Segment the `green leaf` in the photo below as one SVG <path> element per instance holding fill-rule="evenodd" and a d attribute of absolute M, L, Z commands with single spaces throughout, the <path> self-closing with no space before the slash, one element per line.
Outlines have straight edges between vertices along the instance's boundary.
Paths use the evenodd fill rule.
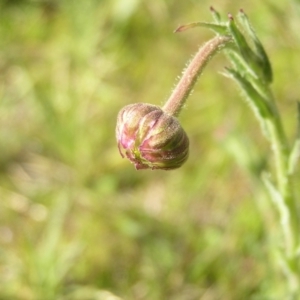
<path fill-rule="evenodd" d="M 239 53 L 233 50 L 228 50 L 227 53 L 229 59 L 232 64 L 237 71 L 244 77 L 245 77 L 257 80 L 259 79 L 257 75 L 253 70 L 253 69 L 249 67 L 249 66 L 241 56 Z"/>
<path fill-rule="evenodd" d="M 238 15 L 239 19 L 245 30 L 253 42 L 256 50 L 256 55 L 258 60 L 261 65 L 261 68 L 263 72 L 264 79 L 269 83 L 271 83 L 273 78 L 271 65 L 267 55 L 262 44 L 258 38 L 252 26 L 249 21 L 248 17 L 247 16 L 242 9 L 239 13 Z"/>
<path fill-rule="evenodd" d="M 232 35 L 234 40 L 236 43 L 237 47 L 238 47 L 241 54 L 247 63 L 251 66 L 255 60 L 255 55 L 251 48 L 249 46 L 245 38 L 238 28 L 237 27 L 233 18 L 230 14 L 229 17 L 229 22 L 228 26 L 229 30 Z"/>
<path fill-rule="evenodd" d="M 191 28 L 198 27 L 205 27 L 210 29 L 219 34 L 224 35 L 228 34 L 228 29 L 226 25 L 212 23 L 206 22 L 193 22 L 195 23 L 190 23 L 188 24 L 179 26 L 174 32 L 181 32 L 187 30 Z"/>
<path fill-rule="evenodd" d="M 236 81 L 240 87 L 245 96 L 244 98 L 254 113 L 260 124 L 261 129 L 263 134 L 266 138 L 269 138 L 269 133 L 266 121 L 266 119 L 270 117 L 271 113 L 268 105 L 266 101 L 256 90 L 248 80 L 236 71 L 230 68 L 226 68 L 226 72 L 224 75 Z"/>
<path fill-rule="evenodd" d="M 219 24 L 221 22 L 221 18 L 219 13 L 211 6 L 210 9 L 211 12 L 213 17 L 214 21 Z"/>
<path fill-rule="evenodd" d="M 237 71 L 230 68 L 226 68 L 227 74 L 238 83 L 241 89 L 247 97 L 248 101 L 250 105 L 260 118 L 267 118 L 271 116 L 271 112 L 268 104 L 266 99 L 263 98 L 257 91 L 249 81 L 238 72 Z"/>
<path fill-rule="evenodd" d="M 265 58 L 264 59 L 259 55 L 254 52 L 248 44 L 246 39 L 236 25 L 234 20 L 232 16 L 230 14 L 229 16 L 229 20 L 228 27 L 230 31 L 241 55 L 245 61 L 253 71 L 259 77 L 261 81 L 268 82 L 271 80 L 270 75 L 268 72 L 269 69 L 267 67 L 268 65 Z"/>
<path fill-rule="evenodd" d="M 287 239 L 290 235 L 289 227 L 290 219 L 290 213 L 288 208 L 281 194 L 276 188 L 272 182 L 271 182 L 269 174 L 265 172 L 265 173 L 262 174 L 262 179 L 269 193 L 271 199 L 275 205 L 280 215 L 281 220 L 280 221 L 283 231 Z"/>

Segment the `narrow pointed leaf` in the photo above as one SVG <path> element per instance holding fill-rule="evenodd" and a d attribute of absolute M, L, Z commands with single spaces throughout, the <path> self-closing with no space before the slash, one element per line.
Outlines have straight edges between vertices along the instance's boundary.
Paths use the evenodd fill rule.
<path fill-rule="evenodd" d="M 268 105 L 266 100 L 261 96 L 249 81 L 238 72 L 230 68 L 226 68 L 226 70 L 230 76 L 232 78 L 238 83 L 241 89 L 245 94 L 253 109 L 258 113 L 261 118 L 266 118 L 270 117 L 271 114 L 270 109 Z"/>
<path fill-rule="evenodd" d="M 255 55 L 249 46 L 245 38 L 238 28 L 237 27 L 233 18 L 230 14 L 229 16 L 229 23 L 228 27 L 241 53 L 245 60 L 249 63 L 254 59 Z"/>
<path fill-rule="evenodd" d="M 269 109 L 265 99 L 259 94 L 251 84 L 251 83 L 234 70 L 229 68 L 225 68 L 227 72 L 224 75 L 232 79 L 237 82 L 245 96 L 244 98 L 247 103 L 250 107 L 259 122 L 263 135 L 267 138 L 269 138 L 269 132 L 266 120 L 270 115 Z"/>
<path fill-rule="evenodd" d="M 198 27 L 205 27 L 210 29 L 219 34 L 223 35 L 228 34 L 228 31 L 227 26 L 219 24 L 204 22 L 193 22 L 195 23 L 190 23 L 188 24 L 179 26 L 174 32 L 182 32 L 191 28 Z"/>
<path fill-rule="evenodd" d="M 216 23 L 220 23 L 221 22 L 221 18 L 219 13 L 211 6 L 210 9 L 211 12 L 214 20 Z"/>
<path fill-rule="evenodd" d="M 248 44 L 246 39 L 236 25 L 234 20 L 232 16 L 230 14 L 229 16 L 229 22 L 228 27 L 230 31 L 241 55 L 252 70 L 262 79 L 260 80 L 266 81 L 263 66 L 260 58 L 256 55 Z"/>
<path fill-rule="evenodd" d="M 267 82 L 271 83 L 273 78 L 271 65 L 267 55 L 263 46 L 257 36 L 252 26 L 249 21 L 249 20 L 247 16 L 242 9 L 239 13 L 238 16 L 241 23 L 242 23 L 245 30 L 254 43 L 255 48 L 257 57 L 262 67 L 264 77 Z"/>
<path fill-rule="evenodd" d="M 253 69 L 249 67 L 249 66 L 241 56 L 238 52 L 234 51 L 228 51 L 227 54 L 230 61 L 234 67 L 242 76 L 249 77 L 256 80 L 259 79 L 257 75 L 253 70 Z"/>
<path fill-rule="evenodd" d="M 286 238 L 289 238 L 290 235 L 289 230 L 290 217 L 290 213 L 283 198 L 281 194 L 276 188 L 270 179 L 270 175 L 266 173 L 265 172 L 262 176 L 263 181 L 269 193 L 271 199 L 279 212 L 281 220 L 281 225 Z"/>

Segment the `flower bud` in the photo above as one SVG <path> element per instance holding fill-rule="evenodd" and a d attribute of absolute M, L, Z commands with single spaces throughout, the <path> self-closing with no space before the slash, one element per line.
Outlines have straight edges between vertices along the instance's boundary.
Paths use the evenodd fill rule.
<path fill-rule="evenodd" d="M 189 141 L 185 132 L 176 118 L 167 114 L 159 107 L 154 105 L 141 103 L 136 103 L 124 107 L 118 114 L 116 130 L 116 136 L 120 153 L 122 157 L 126 156 L 135 166 L 136 170 L 149 168 L 154 169 L 161 169 L 168 170 L 178 168 L 185 162 L 188 157 L 189 147 Z"/>

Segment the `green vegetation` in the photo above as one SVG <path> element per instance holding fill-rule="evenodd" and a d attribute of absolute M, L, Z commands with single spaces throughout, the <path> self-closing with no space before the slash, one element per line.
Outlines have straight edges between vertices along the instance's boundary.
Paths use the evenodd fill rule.
<path fill-rule="evenodd" d="M 276 265 L 277 255 L 269 252 L 278 240 L 277 215 L 258 176 L 269 165 L 272 169 L 269 145 L 262 137 L 259 126 L 233 83 L 218 74 L 228 64 L 222 53 L 210 62 L 180 116 L 181 122 L 190 139 L 190 157 L 183 167 L 174 171 L 136 171 L 128 161 L 120 157 L 115 139 L 115 125 L 118 111 L 127 104 L 141 102 L 162 105 L 169 95 L 186 61 L 213 34 L 201 28 L 178 34 L 171 33 L 178 25 L 196 21 L 210 21 L 209 6 L 213 4 L 223 15 L 229 11 L 235 14 L 240 7 L 228 0 L 221 4 L 204 1 L 181 1 L 97 0 L 77 1 L 1 0 L 0 6 L 0 298 L 5 300 L 166 299 L 178 300 L 253 299 L 283 299 L 284 279 Z M 300 49 L 299 26 L 300 9 L 297 2 L 252 0 L 244 2 L 243 9 L 249 16 L 270 58 L 274 73 L 273 89 L 290 141 L 296 136 Z M 295 188 L 300 176 L 297 171 Z"/>

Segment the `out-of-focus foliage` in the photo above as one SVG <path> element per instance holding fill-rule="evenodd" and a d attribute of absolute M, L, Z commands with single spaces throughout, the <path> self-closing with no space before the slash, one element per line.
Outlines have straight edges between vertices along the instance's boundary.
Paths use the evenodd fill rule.
<path fill-rule="evenodd" d="M 136 102 L 145 102 L 161 105 L 168 96 L 188 58 L 195 52 L 198 46 L 213 35 L 202 28 L 176 35 L 171 32 L 181 23 L 210 20 L 209 1 L 194 1 L 88 0 L 82 1 L 60 0 L 1 0 L 0 5 L 0 286 L 0 298 L 5 300 L 96 299 L 172 299 L 177 300 L 212 299 L 260 299 L 275 292 L 280 282 L 271 268 L 265 246 L 273 240 L 263 229 L 272 227 L 273 218 L 257 177 L 268 162 L 269 150 L 261 138 L 258 126 L 232 84 L 218 74 L 226 63 L 222 55 L 212 61 L 201 78 L 180 119 L 191 140 L 190 158 L 182 168 L 175 171 L 138 171 L 118 154 L 114 133 L 117 113 L 125 105 Z M 252 0 L 243 2 L 243 8 L 249 16 L 266 48 L 274 68 L 274 90 L 290 136 L 295 135 L 296 117 L 295 101 L 299 95 L 299 11 L 296 3 L 288 2 Z M 229 0 L 214 4 L 220 12 L 238 11 L 237 3 Z"/>

